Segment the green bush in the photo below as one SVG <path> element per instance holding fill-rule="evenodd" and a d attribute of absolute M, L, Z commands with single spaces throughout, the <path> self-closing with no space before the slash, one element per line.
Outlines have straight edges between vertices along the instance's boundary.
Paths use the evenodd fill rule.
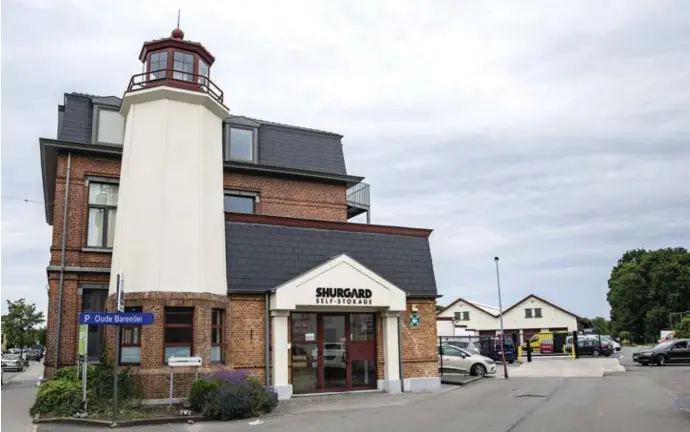
<path fill-rule="evenodd" d="M 675 328 L 675 338 L 690 338 L 690 316 L 685 316 L 681 321 Z"/>
<path fill-rule="evenodd" d="M 82 399 L 82 388 L 79 382 L 75 380 L 51 380 L 42 384 L 39 389 L 35 402 L 30 411 L 30 415 L 43 414 L 53 414 L 59 416 L 70 416 L 78 412 L 81 407 Z"/>
<path fill-rule="evenodd" d="M 259 415 L 272 412 L 278 404 L 277 394 L 270 388 L 264 387 L 260 380 L 252 375 L 246 378 L 249 385 L 250 396 L 252 403 L 252 410 L 255 415 Z"/>
<path fill-rule="evenodd" d="M 272 411 L 278 404 L 277 394 L 269 387 L 264 387 L 259 379 L 248 375 L 245 371 L 237 370 L 235 371 L 219 371 L 211 376 L 197 381 L 193 384 L 189 397 L 190 407 L 194 410 L 201 413 L 207 417 L 218 420 L 240 419 L 264 414 Z"/>
<path fill-rule="evenodd" d="M 55 374 L 49 380 L 77 380 L 81 381 L 83 370 L 82 372 L 83 367 L 81 365 L 78 369 L 76 365 L 74 366 L 63 367 L 57 370 Z M 90 364 L 87 367 L 87 380 L 91 380 L 95 373 L 96 369 L 96 365 Z"/>
<path fill-rule="evenodd" d="M 189 396 L 190 408 L 195 411 L 202 412 L 208 396 L 209 392 L 216 390 L 221 386 L 221 381 L 210 379 L 199 379 L 193 383 Z"/>
<path fill-rule="evenodd" d="M 113 389 L 113 364 L 107 361 L 102 361 L 101 363 L 95 364 L 89 364 L 87 368 L 87 396 L 89 407 L 89 411 L 101 411 L 106 410 L 112 405 Z M 118 399 L 122 402 L 130 402 L 134 403 L 138 402 L 140 391 L 136 376 L 130 368 L 126 368 L 120 371 L 118 378 Z M 81 396 L 82 380 L 81 368 L 77 378 L 77 366 L 61 367 L 44 385 L 50 382 L 70 382 L 75 383 L 80 389 Z"/>
<path fill-rule="evenodd" d="M 242 419 L 252 417 L 253 413 L 251 396 L 248 387 L 234 383 L 224 382 L 216 389 L 208 393 L 206 403 L 203 410 L 204 416 L 214 420 L 220 420 L 224 421 Z"/>
<path fill-rule="evenodd" d="M 619 336 L 619 339 L 623 341 L 625 340 L 632 341 L 632 336 L 630 332 L 628 331 L 621 331 L 618 336 Z"/>

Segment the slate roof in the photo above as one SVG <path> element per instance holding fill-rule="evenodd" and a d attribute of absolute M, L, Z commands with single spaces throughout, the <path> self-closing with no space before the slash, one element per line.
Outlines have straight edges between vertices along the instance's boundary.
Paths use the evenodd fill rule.
<path fill-rule="evenodd" d="M 428 238 L 420 237 L 274 225 L 239 222 L 226 222 L 226 248 L 228 292 L 266 292 L 335 257 L 344 253 L 411 295 L 422 296 L 438 296 Z"/>
<path fill-rule="evenodd" d="M 229 123 L 236 119 L 246 119 L 259 123 L 258 136 L 258 166 L 265 166 L 339 175 L 348 175 L 342 145 L 342 135 L 321 130 L 256 119 L 233 114 L 225 119 Z M 59 121 L 58 140 L 84 144 L 90 144 L 92 139 L 93 104 L 117 107 L 121 106 L 121 99 L 114 96 L 101 96 L 74 92 L 65 94 L 65 101 Z M 224 144 L 219 142 L 219 146 Z"/>

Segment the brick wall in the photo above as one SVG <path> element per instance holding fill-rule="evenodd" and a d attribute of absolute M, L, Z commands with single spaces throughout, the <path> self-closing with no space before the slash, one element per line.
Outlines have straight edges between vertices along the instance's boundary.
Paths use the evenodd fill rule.
<path fill-rule="evenodd" d="M 141 306 L 143 312 L 150 312 L 155 315 L 154 325 L 141 327 L 141 365 L 130 366 L 138 373 L 144 398 L 149 399 L 169 398 L 170 370 L 164 363 L 165 307 L 194 307 L 193 328 L 193 342 L 192 355 L 202 357 L 202 365 L 198 371 L 200 377 L 211 374 L 218 370 L 232 369 L 232 363 L 228 361 L 232 348 L 231 326 L 228 318 L 231 310 L 228 297 L 202 293 L 145 292 L 147 293 L 126 293 L 125 306 Z M 223 344 L 223 363 L 211 363 L 210 353 L 211 347 L 211 319 L 212 309 L 224 309 Z M 176 368 L 174 378 L 174 397 L 186 397 L 196 377 L 196 368 Z M 113 360 L 115 355 L 115 343 L 116 327 L 108 326 L 106 332 L 106 345 L 109 359 Z M 115 305 L 115 295 L 108 297 L 108 310 L 113 310 Z"/>
<path fill-rule="evenodd" d="M 88 214 L 88 188 L 86 184 L 86 176 L 94 176 L 118 179 L 120 172 L 120 161 L 116 159 L 111 159 L 72 155 L 71 159 L 67 233 L 66 240 L 66 266 L 110 267 L 111 253 L 85 252 L 81 250 L 86 246 Z M 53 209 L 53 228 L 50 265 L 60 265 L 63 218 L 67 168 L 67 155 L 61 155 L 58 159 L 55 198 Z"/>
<path fill-rule="evenodd" d="M 439 376 L 438 367 L 437 343 L 436 313 L 435 309 L 436 299 L 415 299 L 407 299 L 407 310 L 401 315 L 402 327 L 403 351 L 402 359 L 403 363 L 403 378 L 434 377 Z M 417 305 L 417 313 L 420 319 L 420 327 L 409 327 L 409 318 L 412 312 L 412 305 Z"/>
<path fill-rule="evenodd" d="M 267 215 L 336 221 L 346 221 L 346 189 L 344 185 L 325 184 L 305 181 L 253 176 L 245 174 L 224 173 L 224 188 L 259 193 L 258 213 Z M 93 176 L 119 179 L 120 171 L 120 160 L 73 155 L 71 160 L 66 251 L 66 266 L 110 267 L 111 254 L 107 252 L 84 251 L 87 237 L 88 207 L 88 188 L 85 181 L 88 176 Z M 53 209 L 53 228 L 50 265 L 60 265 L 62 227 L 67 167 L 67 155 L 60 155 L 58 162 L 55 197 Z"/>
<path fill-rule="evenodd" d="M 78 273 L 67 272 L 64 279 L 62 309 L 62 323 L 59 366 L 74 365 L 77 359 L 78 333 L 78 316 L 81 311 L 82 297 L 79 293 L 79 285 L 84 284 L 107 284 L 109 280 L 109 274 Z M 49 287 L 48 296 L 49 300 L 47 317 L 46 336 L 46 354 L 44 359 L 45 371 L 44 376 L 51 377 L 55 370 L 55 350 L 57 326 L 59 287 L 59 272 L 48 272 Z"/>
<path fill-rule="evenodd" d="M 261 295 L 230 295 L 230 318 L 229 322 L 230 338 L 230 350 L 228 354 L 232 368 L 246 370 L 263 381 L 265 377 L 265 332 L 266 328 L 265 309 L 265 297 Z"/>
<path fill-rule="evenodd" d="M 258 193 L 260 198 L 257 212 L 264 215 L 346 222 L 346 189 L 344 185 L 337 185 L 311 182 L 300 180 L 292 180 L 268 177 L 261 177 L 236 173 L 224 173 L 224 188 L 228 189 Z"/>

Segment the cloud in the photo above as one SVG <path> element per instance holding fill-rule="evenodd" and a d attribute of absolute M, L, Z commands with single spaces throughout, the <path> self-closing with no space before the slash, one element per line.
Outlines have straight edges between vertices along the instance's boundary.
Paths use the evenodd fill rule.
<path fill-rule="evenodd" d="M 296 0 L 248 2 L 229 1 L 181 2 L 183 27 L 189 39 L 202 41 L 217 58 L 210 77 L 223 89 L 232 112 L 343 133 L 348 170 L 372 183 L 373 223 L 433 227 L 432 248 L 442 304 L 458 296 L 495 304 L 493 256 L 500 256 L 505 304 L 534 292 L 582 315 L 607 315 L 606 283 L 611 266 L 628 247 L 690 246 L 690 180 L 690 93 L 686 82 L 690 72 L 690 4 L 684 1 L 526 2 L 435 1 L 433 8 L 420 1 L 326 2 Z M 56 135 L 56 107 L 65 92 L 75 91 L 120 96 L 130 76 L 141 69 L 137 58 L 142 42 L 167 35 L 174 25 L 178 6 L 162 0 L 141 2 L 61 1 L 4 2 L 2 52 L 2 165 L 3 195 L 42 199 L 37 137 Z M 24 295 L 45 306 L 45 272 L 50 236 L 39 205 L 2 200 L 3 299 Z"/>

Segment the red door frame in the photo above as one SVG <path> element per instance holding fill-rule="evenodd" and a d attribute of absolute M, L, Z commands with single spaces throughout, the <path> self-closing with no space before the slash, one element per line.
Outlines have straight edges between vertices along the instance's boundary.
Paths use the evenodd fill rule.
<path fill-rule="evenodd" d="M 317 365 L 318 370 L 317 373 L 319 385 L 317 392 L 328 392 L 349 391 L 363 389 L 377 388 L 377 382 L 376 378 L 377 370 L 377 324 L 376 313 L 362 312 L 363 314 L 372 314 L 374 325 L 374 337 L 372 341 L 361 341 L 357 343 L 371 343 L 373 346 L 373 358 L 370 360 L 374 362 L 374 378 L 372 386 L 361 386 L 353 387 L 352 382 L 352 361 L 350 357 L 351 345 L 351 328 L 350 319 L 352 314 L 359 314 L 359 312 L 329 312 L 325 313 L 321 312 L 316 312 L 317 320 L 317 354 L 318 358 Z M 346 385 L 343 387 L 324 387 L 325 382 L 324 357 L 325 334 L 323 316 L 343 316 L 345 323 L 345 351 L 346 373 Z M 314 312 L 305 312 L 309 314 Z"/>

